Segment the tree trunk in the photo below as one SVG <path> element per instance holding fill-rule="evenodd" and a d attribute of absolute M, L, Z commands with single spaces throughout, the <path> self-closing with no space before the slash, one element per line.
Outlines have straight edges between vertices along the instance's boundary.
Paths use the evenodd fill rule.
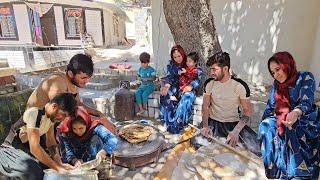
<path fill-rule="evenodd" d="M 165 17 L 168 25 L 174 38 L 175 43 L 181 45 L 187 53 L 194 51 L 198 53 L 200 58 L 199 63 L 200 67 L 202 67 L 206 75 L 208 75 L 207 70 L 205 67 L 205 63 L 210 56 L 219 51 L 222 51 L 219 43 L 218 38 L 214 24 L 213 16 L 211 12 L 210 4 L 210 0 L 163 0 L 163 5 Z"/>

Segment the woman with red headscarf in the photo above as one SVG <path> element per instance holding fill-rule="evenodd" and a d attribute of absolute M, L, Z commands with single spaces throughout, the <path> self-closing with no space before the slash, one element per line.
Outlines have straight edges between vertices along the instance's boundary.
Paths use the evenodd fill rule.
<path fill-rule="evenodd" d="M 314 102 L 315 84 L 314 76 L 309 72 L 297 71 L 295 61 L 290 53 L 286 52 L 277 52 L 268 60 L 268 68 L 271 75 L 275 80 L 271 90 L 269 99 L 263 116 L 263 120 L 259 127 L 259 138 L 262 142 L 261 149 L 267 178 L 278 179 L 291 179 L 295 178 L 300 179 L 318 179 L 319 173 L 319 165 L 320 156 L 319 151 L 320 121 L 319 108 L 315 106 Z"/>
<path fill-rule="evenodd" d="M 116 147 L 117 142 L 117 138 L 107 129 L 102 125 L 99 119 L 92 119 L 88 113 L 83 107 L 79 106 L 78 108 L 76 117 L 62 122 L 58 128 L 58 134 L 61 153 L 62 162 L 71 164 L 77 166 L 84 162 L 95 159 L 102 161 L 108 153 L 111 155 Z"/>
<path fill-rule="evenodd" d="M 192 105 L 196 97 L 195 94 L 195 90 L 200 84 L 200 79 L 202 76 L 202 72 L 200 68 L 198 71 L 198 77 L 189 84 L 188 86 L 184 87 L 184 93 L 178 97 L 178 101 L 175 99 L 170 99 L 170 96 L 176 95 L 178 93 L 180 84 L 179 83 L 179 71 L 183 68 L 187 68 L 186 64 L 187 58 L 186 53 L 180 45 L 176 45 L 172 47 L 170 55 L 171 59 L 167 67 L 167 76 L 161 80 L 163 80 L 163 86 L 161 87 L 160 106 L 160 111 L 163 119 L 167 127 L 167 130 L 171 133 L 179 133 L 184 127 L 186 125 L 191 121 L 191 115 Z"/>

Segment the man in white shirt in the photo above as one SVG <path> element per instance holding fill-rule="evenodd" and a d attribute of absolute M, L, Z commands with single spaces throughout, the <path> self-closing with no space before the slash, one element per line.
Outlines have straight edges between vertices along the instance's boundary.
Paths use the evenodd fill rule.
<path fill-rule="evenodd" d="M 54 123 L 63 121 L 66 118 L 74 116 L 77 105 L 77 102 L 73 93 L 60 93 L 47 103 L 43 108 L 31 107 L 24 112 L 23 119 L 24 124 L 20 129 L 20 140 L 24 143 L 28 142 L 31 154 L 34 158 L 30 156 L 26 153 L 18 149 L 11 147 L 6 147 L 2 146 L 0 149 L 0 159 L 1 164 L 0 168 L 0 172 L 6 176 L 23 179 L 43 179 L 43 168 L 50 168 L 60 172 L 66 172 L 66 169 L 72 168 L 72 166 L 62 163 L 61 160 L 54 133 Z M 46 146 L 48 150 L 48 154 L 40 144 L 40 136 L 46 135 Z M 40 160 L 40 163 L 36 162 Z"/>
<path fill-rule="evenodd" d="M 205 89 L 203 97 L 202 116 L 202 125 L 201 134 L 204 136 L 212 135 L 214 136 L 227 137 L 227 143 L 232 146 L 236 146 L 240 140 L 244 145 L 248 149 L 256 154 L 260 154 L 259 142 L 258 141 L 255 132 L 245 124 L 250 120 L 251 113 L 250 92 L 248 85 L 241 79 L 231 76 L 229 71 L 230 67 L 230 58 L 228 53 L 224 52 L 219 52 L 209 58 L 206 65 L 210 68 L 210 77 L 204 84 Z M 242 109 L 240 114 L 240 108 Z"/>

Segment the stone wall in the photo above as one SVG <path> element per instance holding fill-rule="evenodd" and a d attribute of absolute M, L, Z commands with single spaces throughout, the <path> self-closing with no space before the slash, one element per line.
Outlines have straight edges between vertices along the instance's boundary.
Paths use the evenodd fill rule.
<path fill-rule="evenodd" d="M 75 54 L 81 53 L 85 52 L 81 49 L 79 50 L 55 50 L 37 51 L 33 51 L 33 62 L 32 69 L 35 70 L 40 70 L 54 67 L 58 67 L 62 66 L 67 65 L 70 60 Z M 30 61 L 29 59 L 29 62 L 32 62 L 32 60 Z"/>
<path fill-rule="evenodd" d="M 70 60 L 73 55 L 80 53 L 84 53 L 84 50 L 82 48 L 68 47 L 46 47 L 24 46 L 0 46 L 0 59 L 6 60 L 10 68 L 15 68 L 22 72 L 27 72 L 41 70 L 50 68 L 55 67 L 59 67 L 67 64 Z"/>
<path fill-rule="evenodd" d="M 149 94 L 147 105 L 147 110 L 143 115 L 143 117 L 153 118 L 156 119 L 160 118 L 160 110 L 159 112 L 160 104 L 160 91 L 154 91 L 150 96 Z M 202 108 L 202 101 L 203 103 L 202 96 L 201 97 L 197 97 L 192 108 L 192 115 L 193 123 L 196 125 L 198 125 L 202 120 L 201 112 Z M 135 108 L 137 109 L 134 111 L 138 112 L 138 108 L 136 104 Z"/>
<path fill-rule="evenodd" d="M 17 121 L 22 115 L 25 109 L 26 103 L 33 90 L 34 89 L 27 89 L 22 91 L 11 93 L 4 95 L 0 95 L 0 142 L 3 142 L 4 138 L 7 134 L 12 124 L 13 123 Z"/>

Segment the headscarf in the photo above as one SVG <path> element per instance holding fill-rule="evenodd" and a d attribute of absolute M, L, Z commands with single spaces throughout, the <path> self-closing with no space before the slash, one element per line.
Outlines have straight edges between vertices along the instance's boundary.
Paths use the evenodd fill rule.
<path fill-rule="evenodd" d="M 78 106 L 77 111 L 76 118 L 79 116 L 83 119 L 86 125 L 86 130 L 85 134 L 79 139 L 87 139 L 92 133 L 95 127 L 99 124 L 101 124 L 101 123 L 100 119 L 93 119 L 86 110 L 83 106 Z M 74 118 L 72 119 L 70 118 L 65 120 L 59 125 L 58 130 L 58 131 L 62 133 L 71 134 L 75 135 L 72 130 L 72 122 L 76 119 Z"/>
<path fill-rule="evenodd" d="M 181 64 L 179 65 L 184 68 L 186 67 L 187 56 L 183 48 L 179 45 L 174 45 L 171 49 L 170 55 L 171 57 L 171 61 L 172 59 L 173 63 L 177 63 L 174 61 L 173 55 L 174 51 L 175 51 L 177 50 L 181 55 L 183 59 Z"/>
<path fill-rule="evenodd" d="M 282 122 L 285 121 L 286 117 L 290 110 L 289 86 L 295 85 L 296 79 L 297 70 L 295 61 L 291 54 L 285 51 L 283 52 L 279 52 L 274 54 L 268 61 L 268 69 L 271 75 L 272 75 L 270 68 L 270 64 L 271 62 L 275 62 L 279 64 L 280 68 L 286 73 L 287 77 L 287 78 L 284 83 L 277 82 L 277 84 L 275 94 L 275 113 L 277 117 L 277 122 L 276 120 L 277 127 L 277 131 L 280 136 L 283 135 L 284 131 L 283 127 Z"/>

